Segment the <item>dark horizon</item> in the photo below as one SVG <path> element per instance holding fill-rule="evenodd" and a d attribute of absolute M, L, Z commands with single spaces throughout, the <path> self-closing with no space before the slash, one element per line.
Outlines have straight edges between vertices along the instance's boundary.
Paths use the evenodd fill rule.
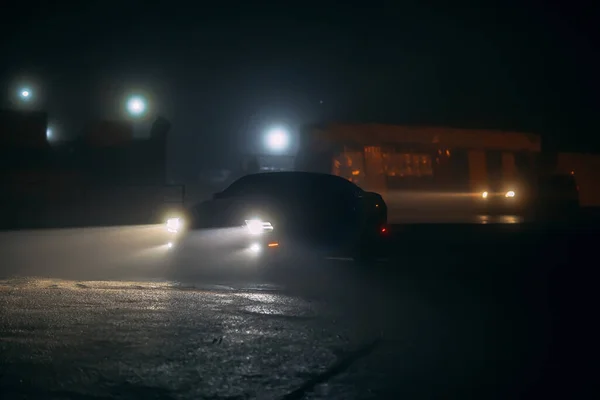
<path fill-rule="evenodd" d="M 380 9 L 326 5 L 298 10 L 290 6 L 268 7 L 236 7 L 234 11 L 209 7 L 192 10 L 169 3 L 142 6 L 141 2 L 112 3 L 92 1 L 73 10 L 68 6 L 14 5 L 2 20 L 2 53 L 7 61 L 0 68 L 0 80 L 5 92 L 0 105 L 8 107 L 19 84 L 35 85 L 38 107 L 48 111 L 51 124 L 57 123 L 64 132 L 76 132 L 91 118 L 121 119 L 124 97 L 132 92 L 147 92 L 152 112 L 172 120 L 172 149 L 186 165 L 200 156 L 216 161 L 234 151 L 254 147 L 263 131 L 274 125 L 286 125 L 292 132 L 309 123 L 330 122 L 383 123 L 511 130 L 541 134 L 545 142 L 565 150 L 600 151 L 600 140 L 594 133 L 597 129 L 598 62 L 592 37 L 594 13 L 572 4 L 567 7 L 530 2 L 522 6 L 509 5 L 482 8 L 440 7 L 434 10 L 413 6 Z"/>

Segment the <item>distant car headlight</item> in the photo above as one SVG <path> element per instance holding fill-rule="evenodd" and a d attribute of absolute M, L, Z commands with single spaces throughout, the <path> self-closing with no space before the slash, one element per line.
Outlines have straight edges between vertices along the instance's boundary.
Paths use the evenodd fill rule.
<path fill-rule="evenodd" d="M 510 198 L 516 197 L 515 196 L 515 192 L 511 190 L 510 190 L 505 193 L 505 197 Z"/>
<path fill-rule="evenodd" d="M 166 227 L 168 232 L 174 233 L 178 233 L 183 227 L 183 220 L 180 218 L 169 218 L 166 223 Z"/>
<path fill-rule="evenodd" d="M 270 222 L 266 222 L 259 219 L 253 219 L 249 220 L 246 220 L 245 222 L 248 229 L 250 233 L 254 235 L 258 235 L 273 230 L 273 226 Z"/>
<path fill-rule="evenodd" d="M 488 197 L 488 193 L 489 192 L 485 191 L 481 193 L 481 197 L 485 199 Z"/>

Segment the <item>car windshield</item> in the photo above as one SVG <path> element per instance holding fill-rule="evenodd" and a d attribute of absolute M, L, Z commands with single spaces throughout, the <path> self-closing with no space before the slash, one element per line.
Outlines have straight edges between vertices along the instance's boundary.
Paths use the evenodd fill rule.
<path fill-rule="evenodd" d="M 248 175 L 239 179 L 222 192 L 222 197 L 232 197 L 252 195 L 265 195 L 278 197 L 303 196 L 309 196 L 313 194 L 323 195 L 336 193 L 340 194 L 355 195 L 361 192 L 360 188 L 350 182 L 338 177 L 322 174 L 286 173 L 267 173 L 261 174 Z"/>

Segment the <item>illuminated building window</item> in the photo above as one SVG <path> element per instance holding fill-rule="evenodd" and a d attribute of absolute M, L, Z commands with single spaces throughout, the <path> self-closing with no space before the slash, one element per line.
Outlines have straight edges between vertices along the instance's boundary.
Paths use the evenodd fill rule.
<path fill-rule="evenodd" d="M 432 162 L 431 156 L 427 154 L 401 153 L 390 153 L 385 156 L 385 171 L 388 176 L 403 177 L 426 176 L 433 175 Z"/>
<path fill-rule="evenodd" d="M 355 151 L 344 151 L 334 157 L 333 164 L 333 172 L 335 175 L 343 177 L 352 181 L 360 177 L 364 168 L 363 167 L 363 153 Z"/>

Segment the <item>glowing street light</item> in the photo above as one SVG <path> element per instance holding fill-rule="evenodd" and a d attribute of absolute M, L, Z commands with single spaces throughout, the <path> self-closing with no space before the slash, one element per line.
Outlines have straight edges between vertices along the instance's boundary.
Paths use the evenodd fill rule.
<path fill-rule="evenodd" d="M 28 101 L 32 96 L 31 90 L 27 88 L 24 88 L 19 91 L 19 97 L 24 101 Z"/>
<path fill-rule="evenodd" d="M 289 143 L 289 134 L 283 129 L 279 128 L 275 128 L 268 132 L 266 138 L 266 144 L 269 150 L 279 152 L 287 150 Z"/>
<path fill-rule="evenodd" d="M 46 137 L 48 141 L 49 139 L 49 141 L 53 139 L 53 131 L 51 127 L 48 127 L 46 131 Z"/>
<path fill-rule="evenodd" d="M 129 114 L 136 117 L 141 116 L 145 113 L 147 108 L 147 104 L 144 98 L 140 96 L 133 96 L 128 99 L 127 104 L 127 110 Z"/>

